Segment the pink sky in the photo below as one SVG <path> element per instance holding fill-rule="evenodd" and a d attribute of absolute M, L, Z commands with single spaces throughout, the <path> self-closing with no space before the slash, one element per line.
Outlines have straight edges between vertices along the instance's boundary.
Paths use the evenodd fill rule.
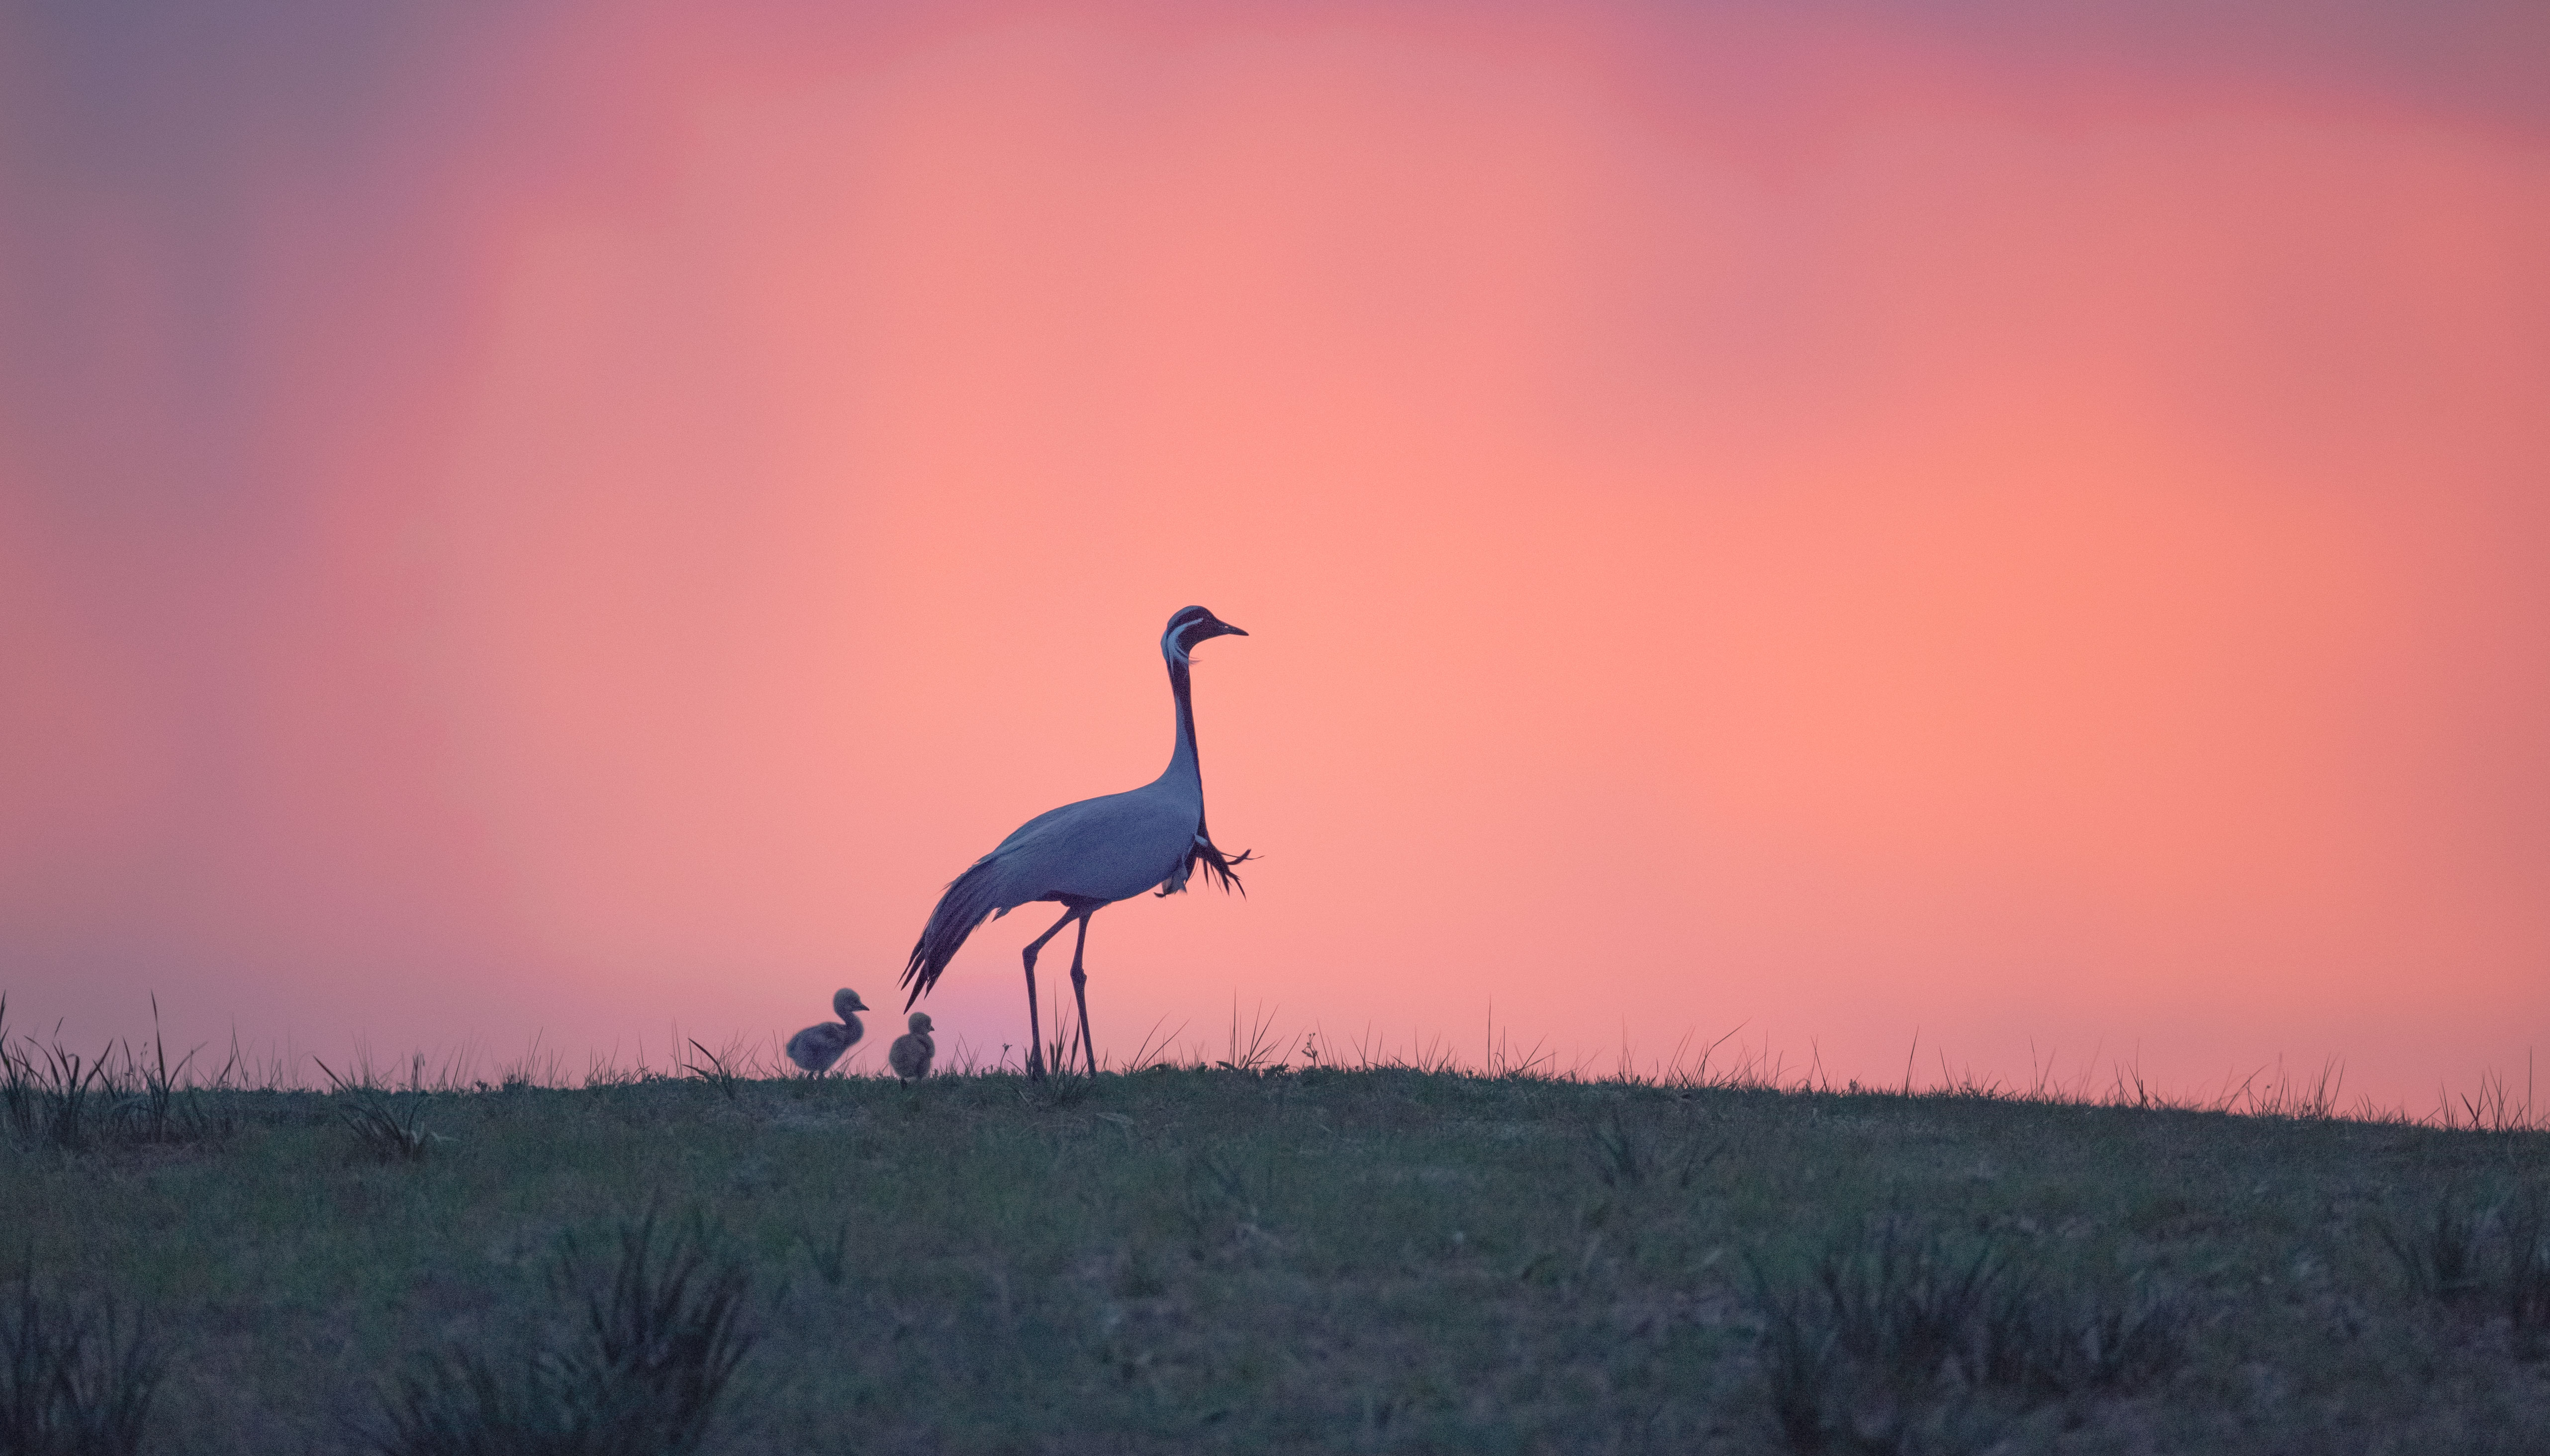
<path fill-rule="evenodd" d="M 788 1032 L 847 983 L 880 1008 L 940 885 L 1033 812 L 1156 774 L 1171 725 L 1155 639 L 1170 610 L 1198 601 L 1252 632 L 1200 653 L 1198 709 L 1216 837 L 1262 853 L 1246 897 L 1128 902 L 1094 922 L 1091 994 L 1100 1046 L 1122 1055 L 1162 1019 L 1219 1049 L 1234 999 L 1297 1028 L 1478 1048 L 1487 1024 L 1599 1069 L 1724 1033 L 1836 1075 L 1900 1079 L 1906 1054 L 2004 1077 L 2124 1056 L 2173 1090 L 2342 1056 L 2349 1090 L 2420 1111 L 2550 1044 L 2550 122 L 2525 64 L 2550 49 L 2538 9 L 2116 7 L 2053 23 L 2022 9 L 1849 6 L 1001 6 L 825 19 L 780 6 L 354 15 L 277 7 L 253 20 L 0 15 L 0 980 L 15 1019 L 88 1039 L 146 1028 L 152 992 L 179 1038 L 505 1056 Z M 976 1047 L 1023 1037 L 1016 948 L 1051 919 L 1039 906 L 978 932 L 930 1009 Z"/>

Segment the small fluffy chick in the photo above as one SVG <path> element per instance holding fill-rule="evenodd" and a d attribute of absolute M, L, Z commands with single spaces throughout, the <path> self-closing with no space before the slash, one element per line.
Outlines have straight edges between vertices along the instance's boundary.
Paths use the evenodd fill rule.
<path fill-rule="evenodd" d="M 792 1036 L 786 1046 L 786 1054 L 792 1062 L 808 1073 L 819 1076 L 829 1071 L 863 1035 L 864 1027 L 854 1013 L 868 1010 L 855 991 L 845 988 L 834 993 L 834 1006 L 838 1021 L 824 1022 L 805 1028 Z"/>
<path fill-rule="evenodd" d="M 889 1062 L 898 1079 L 906 1083 L 929 1076 L 934 1053 L 932 1019 L 926 1014 L 914 1013 L 909 1019 L 909 1033 L 896 1039 L 889 1048 Z"/>

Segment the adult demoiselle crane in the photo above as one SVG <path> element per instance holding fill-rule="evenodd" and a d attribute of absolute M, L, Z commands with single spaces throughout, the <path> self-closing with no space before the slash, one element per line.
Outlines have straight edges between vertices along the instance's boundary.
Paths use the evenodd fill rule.
<path fill-rule="evenodd" d="M 1034 979 L 1035 958 L 1044 944 L 1067 925 L 1078 923 L 1071 974 L 1080 1020 L 1079 1039 L 1091 1075 L 1098 1070 L 1088 1028 L 1083 959 L 1088 922 L 1097 910 L 1156 887 L 1161 896 L 1182 892 L 1200 864 L 1227 890 L 1240 886 L 1233 868 L 1251 855 L 1227 856 L 1213 843 L 1207 829 L 1191 699 L 1190 654 L 1203 641 L 1224 634 L 1248 634 L 1196 605 L 1172 614 L 1160 642 L 1175 702 L 1176 735 L 1171 761 L 1159 778 L 1137 789 L 1066 805 L 1038 816 L 1018 828 L 947 887 L 920 936 L 901 981 L 910 990 L 907 1011 L 930 990 L 974 927 L 1030 901 L 1055 901 L 1066 907 L 1063 916 L 1023 951 L 1031 1027 L 1027 1062 L 1031 1078 L 1044 1075 Z"/>

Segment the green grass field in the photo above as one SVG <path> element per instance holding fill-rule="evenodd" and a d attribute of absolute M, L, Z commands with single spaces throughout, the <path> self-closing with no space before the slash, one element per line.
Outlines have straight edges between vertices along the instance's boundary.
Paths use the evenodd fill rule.
<path fill-rule="evenodd" d="M 167 1091 L 139 1075 L 66 1115 L 57 1072 L 20 1042 L 0 1144 L 0 1254 L 8 1263 L 0 1450 L 302 1451 L 928 1452 L 1451 1451 L 2540 1452 L 2550 1436 L 2550 1134 L 2070 1104 L 2047 1100 L 1475 1076 L 1407 1067 L 1276 1071 L 1171 1068 L 1034 1084 L 997 1072 L 894 1082 L 686 1076 L 435 1092 Z M 137 1447 L 110 1406 L 149 1395 Z"/>

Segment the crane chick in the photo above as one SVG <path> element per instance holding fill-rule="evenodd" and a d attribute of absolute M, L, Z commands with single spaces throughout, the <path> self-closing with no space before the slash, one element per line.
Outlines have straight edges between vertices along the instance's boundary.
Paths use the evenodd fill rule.
<path fill-rule="evenodd" d="M 828 1072 L 864 1035 L 864 1027 L 855 1013 L 868 1010 L 854 990 L 843 988 L 834 994 L 834 1009 L 838 1020 L 824 1022 L 805 1028 L 791 1037 L 786 1046 L 786 1054 L 793 1063 L 811 1075 L 820 1076 Z"/>
<path fill-rule="evenodd" d="M 889 1063 L 899 1080 L 906 1083 L 927 1078 L 935 1053 L 932 1019 L 928 1014 L 914 1013 L 909 1019 L 909 1032 L 894 1041 L 889 1050 Z"/>

